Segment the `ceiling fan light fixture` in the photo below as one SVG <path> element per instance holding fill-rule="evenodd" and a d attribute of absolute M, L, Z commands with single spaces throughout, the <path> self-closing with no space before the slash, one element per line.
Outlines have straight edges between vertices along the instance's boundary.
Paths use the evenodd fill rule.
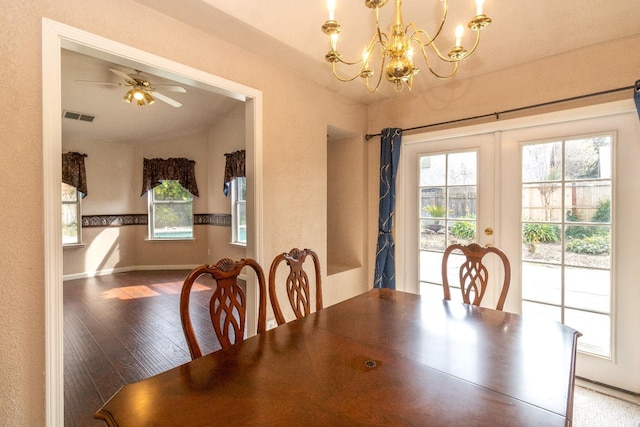
<path fill-rule="evenodd" d="M 133 90 L 129 90 L 125 95 L 123 99 L 128 103 L 131 103 L 134 97 L 134 95 Z"/>
<path fill-rule="evenodd" d="M 151 95 L 151 94 L 140 88 L 135 88 L 128 90 L 123 99 L 128 103 L 135 102 L 139 106 L 150 105 L 154 103 L 155 99 Z"/>
<path fill-rule="evenodd" d="M 148 105 L 154 104 L 155 100 L 151 95 L 150 93 L 146 92 L 145 92 L 143 96 L 144 102 L 145 100 Z"/>
<path fill-rule="evenodd" d="M 137 89 L 133 89 L 133 96 L 136 100 L 140 101 L 144 99 L 144 94 L 145 94 L 143 90 L 136 88 Z"/>

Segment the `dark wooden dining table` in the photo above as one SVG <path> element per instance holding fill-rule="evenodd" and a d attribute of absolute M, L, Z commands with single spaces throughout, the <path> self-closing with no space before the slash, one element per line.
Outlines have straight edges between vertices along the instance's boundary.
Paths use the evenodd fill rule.
<path fill-rule="evenodd" d="M 413 294 L 385 289 L 375 289 L 250 338 L 228 350 L 216 352 L 139 382 L 124 386 L 94 415 L 111 426 L 213 426 L 240 425 L 285 426 L 295 425 L 314 426 L 380 425 L 395 426 L 570 426 L 572 418 L 575 358 L 578 332 L 559 323 L 443 300 L 432 300 Z"/>

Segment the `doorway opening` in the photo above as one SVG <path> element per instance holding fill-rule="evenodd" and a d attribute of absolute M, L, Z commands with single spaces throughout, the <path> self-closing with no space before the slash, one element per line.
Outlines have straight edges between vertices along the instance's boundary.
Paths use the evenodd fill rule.
<path fill-rule="evenodd" d="M 43 51 L 42 55 L 43 77 L 43 163 L 45 291 L 46 389 L 46 419 L 49 426 L 62 425 L 64 420 L 63 328 L 62 253 L 60 184 L 62 147 L 61 126 L 61 58 L 63 48 L 135 69 L 144 69 L 162 77 L 184 84 L 226 96 L 245 102 L 245 145 L 247 153 L 247 179 L 251 184 L 251 191 L 247 191 L 247 231 L 254 238 L 247 244 L 246 255 L 260 262 L 262 257 L 261 216 L 260 207 L 262 196 L 262 92 L 150 53 L 44 18 L 43 23 Z M 248 301 L 255 306 L 257 295 L 249 277 L 248 288 Z M 248 319 L 248 330 L 254 330 L 255 319 Z"/>

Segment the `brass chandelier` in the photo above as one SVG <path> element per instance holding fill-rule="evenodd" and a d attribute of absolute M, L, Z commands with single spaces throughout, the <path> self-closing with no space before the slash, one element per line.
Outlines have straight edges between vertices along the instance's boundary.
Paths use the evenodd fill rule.
<path fill-rule="evenodd" d="M 342 30 L 341 26 L 335 19 L 335 8 L 336 0 L 327 0 L 329 19 L 322 25 L 322 31 L 330 37 L 330 49 L 324 58 L 331 63 L 334 76 L 340 81 L 348 82 L 360 77 L 364 79 L 368 91 L 372 93 L 378 91 L 383 74 L 388 82 L 394 83 L 395 92 L 401 92 L 406 85 L 410 91 L 413 86 L 413 79 L 420 69 L 414 65 L 413 58 L 416 50 L 421 53 L 430 72 L 437 77 L 443 79 L 451 78 L 457 71 L 458 63 L 472 54 L 479 44 L 481 30 L 491 24 L 491 19 L 482 13 L 484 0 L 476 0 L 476 15 L 468 24 L 468 28 L 476 33 L 475 43 L 469 51 L 462 46 L 463 26 L 459 25 L 455 32 L 455 43 L 446 56 L 441 53 L 435 43 L 441 33 L 447 18 L 448 0 L 440 0 L 443 4 L 442 15 L 436 32 L 432 35 L 420 29 L 412 22 L 404 26 L 401 13 L 402 0 L 394 0 L 395 4 L 394 22 L 391 26 L 388 34 L 383 32 L 380 27 L 380 10 L 389 0 L 364 0 L 365 6 L 374 10 L 376 30 L 359 58 L 354 61 L 344 60 L 337 48 L 338 36 Z M 432 68 L 429 55 L 434 55 L 442 61 L 451 64 L 449 72 L 441 74 Z M 338 63 L 348 66 L 357 65 L 359 68 L 355 75 L 344 77 L 337 72 Z M 379 62 L 379 71 L 377 75 L 371 65 L 375 62 Z M 370 86 L 370 79 L 376 81 L 374 86 Z"/>

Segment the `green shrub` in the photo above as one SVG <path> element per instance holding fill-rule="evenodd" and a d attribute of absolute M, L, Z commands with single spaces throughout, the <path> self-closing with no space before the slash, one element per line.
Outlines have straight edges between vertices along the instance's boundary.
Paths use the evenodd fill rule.
<path fill-rule="evenodd" d="M 467 221 L 458 221 L 453 224 L 450 231 L 451 235 L 457 238 L 464 239 L 471 239 L 475 238 L 475 224 Z"/>
<path fill-rule="evenodd" d="M 523 238 L 525 242 L 529 243 L 558 242 L 560 239 L 560 234 L 557 226 L 548 224 L 541 224 L 527 223 L 523 225 Z"/>
<path fill-rule="evenodd" d="M 446 207 L 441 205 L 429 205 L 423 208 L 431 217 L 436 218 L 441 218 L 445 216 L 446 212 Z"/>
<path fill-rule="evenodd" d="M 571 210 L 567 210 L 566 215 L 566 221 L 569 222 L 575 222 L 580 221 L 580 217 L 576 214 L 574 214 Z"/>
<path fill-rule="evenodd" d="M 594 236 L 609 236 L 610 231 L 608 226 L 569 226 L 566 228 L 565 235 L 567 240 L 578 239 L 583 239 Z"/>
<path fill-rule="evenodd" d="M 597 235 L 580 239 L 575 239 L 567 241 L 566 246 L 566 250 L 569 252 L 594 255 L 604 255 L 610 253 L 610 241 L 609 236 Z"/>
<path fill-rule="evenodd" d="M 611 203 L 609 199 L 601 202 L 597 205 L 596 210 L 591 220 L 593 222 L 610 222 L 610 207 Z"/>
<path fill-rule="evenodd" d="M 565 235 L 567 239 L 581 239 L 592 236 L 594 233 L 594 227 L 576 226 L 568 226 L 565 231 Z"/>

